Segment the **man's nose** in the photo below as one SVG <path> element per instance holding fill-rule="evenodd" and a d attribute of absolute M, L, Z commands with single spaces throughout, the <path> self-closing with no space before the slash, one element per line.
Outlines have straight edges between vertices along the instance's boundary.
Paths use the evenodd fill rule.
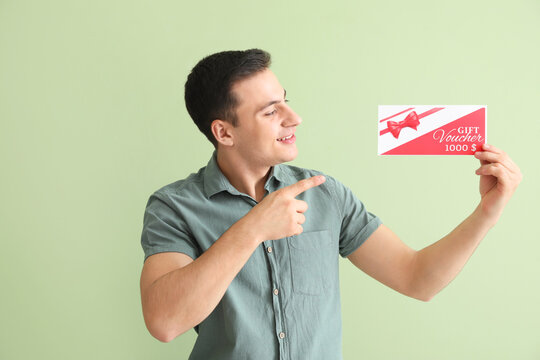
<path fill-rule="evenodd" d="M 285 103 L 286 111 L 286 115 L 283 121 L 283 126 L 288 127 L 297 126 L 302 122 L 302 118 L 292 110 L 292 108 L 286 104 Z"/>

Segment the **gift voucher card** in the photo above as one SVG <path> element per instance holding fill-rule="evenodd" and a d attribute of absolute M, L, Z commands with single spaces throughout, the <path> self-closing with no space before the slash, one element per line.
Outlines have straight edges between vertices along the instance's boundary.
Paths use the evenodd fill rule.
<path fill-rule="evenodd" d="M 481 144 L 486 143 L 487 129 L 487 106 L 475 105 L 378 105 L 378 155 L 471 155 L 481 149 Z"/>

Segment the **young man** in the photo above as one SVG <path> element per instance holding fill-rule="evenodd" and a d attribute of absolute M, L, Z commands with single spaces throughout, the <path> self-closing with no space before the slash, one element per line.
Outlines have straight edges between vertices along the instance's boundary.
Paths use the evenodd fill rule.
<path fill-rule="evenodd" d="M 356 266 L 377 280 L 408 296 L 427 302 L 456 276 L 487 232 L 496 222 L 521 179 L 520 170 L 505 153 L 490 145 L 474 155 L 482 162 L 479 169 L 481 201 L 476 210 L 447 236 L 420 251 L 409 248 L 357 199 L 348 188 L 335 179 L 311 170 L 282 165 L 296 158 L 295 129 L 303 121 L 287 104 L 285 91 L 269 68 L 271 55 L 261 50 L 220 52 L 202 59 L 189 74 L 185 89 L 186 106 L 195 123 L 217 149 L 206 166 L 187 178 L 165 186 L 150 197 L 145 211 L 142 245 L 146 255 L 141 277 L 141 295 L 144 318 L 150 333 L 165 343 L 194 327 L 199 336 L 189 359 L 341 359 L 341 323 L 338 272 L 338 255 L 346 257 Z"/>

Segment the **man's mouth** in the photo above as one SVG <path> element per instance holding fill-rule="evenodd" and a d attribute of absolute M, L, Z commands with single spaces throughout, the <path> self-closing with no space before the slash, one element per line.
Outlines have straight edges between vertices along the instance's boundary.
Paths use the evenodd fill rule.
<path fill-rule="evenodd" d="M 285 137 L 279 138 L 278 137 L 277 141 L 285 141 L 290 139 L 295 135 L 293 134 L 290 135 Z"/>

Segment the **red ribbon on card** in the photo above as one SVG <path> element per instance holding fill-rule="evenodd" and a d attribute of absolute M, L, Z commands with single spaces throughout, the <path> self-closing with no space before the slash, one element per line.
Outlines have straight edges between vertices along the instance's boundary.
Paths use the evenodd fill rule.
<path fill-rule="evenodd" d="M 409 127 L 417 131 L 417 127 L 420 123 L 418 116 L 415 111 L 412 111 L 412 112 L 408 114 L 404 121 L 398 122 L 392 121 L 388 121 L 387 126 L 389 130 L 396 139 L 398 138 L 402 128 Z"/>
<path fill-rule="evenodd" d="M 409 127 L 417 131 L 417 127 L 420 123 L 420 119 L 427 116 L 444 109 L 444 107 L 435 107 L 418 115 L 414 110 L 406 116 L 405 120 L 398 122 L 392 121 L 388 121 L 386 129 L 380 131 L 379 135 L 383 135 L 389 132 L 394 136 L 397 140 L 402 128 Z M 384 119 L 379 122 L 385 121 L 388 119 L 403 113 L 404 112 L 410 110 L 408 109 L 400 112 Z"/>

